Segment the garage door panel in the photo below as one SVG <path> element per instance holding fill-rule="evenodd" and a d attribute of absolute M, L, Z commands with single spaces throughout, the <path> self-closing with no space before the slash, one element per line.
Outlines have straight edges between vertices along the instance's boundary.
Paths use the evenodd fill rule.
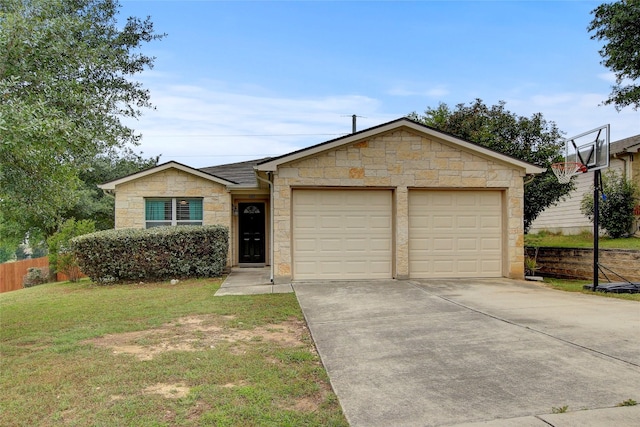
<path fill-rule="evenodd" d="M 351 228 L 352 229 L 358 229 L 365 230 L 367 227 L 368 220 L 365 216 L 361 216 L 351 215 L 353 216 L 348 216 L 345 218 L 347 227 Z"/>
<path fill-rule="evenodd" d="M 309 252 L 309 251 L 313 252 L 317 249 L 316 248 L 317 243 L 315 239 L 299 239 L 296 241 L 296 245 L 298 249 L 298 250 L 303 251 Z"/>
<path fill-rule="evenodd" d="M 490 251 L 492 250 L 499 254 L 500 253 L 501 245 L 501 240 L 497 238 L 484 238 L 480 240 L 480 246 L 481 250 L 486 251 Z"/>
<path fill-rule="evenodd" d="M 382 238 L 375 238 L 373 237 L 368 240 L 369 250 L 377 252 L 380 251 L 387 253 L 392 250 L 392 245 L 390 239 Z"/>
<path fill-rule="evenodd" d="M 431 222 L 432 226 L 436 228 L 440 228 L 453 229 L 454 225 L 453 218 L 449 216 L 434 215 Z"/>
<path fill-rule="evenodd" d="M 466 215 L 460 215 L 454 218 L 456 218 L 456 224 L 458 228 L 466 228 L 476 230 L 478 227 L 478 219 L 476 216 Z"/>
<path fill-rule="evenodd" d="M 293 272 L 294 280 L 388 278 L 392 276 L 391 264 L 392 258 L 392 222 L 391 209 L 392 193 L 388 190 L 305 190 L 293 190 Z M 311 250 L 307 240 L 315 240 L 315 248 Z M 301 222 L 295 220 L 300 214 L 306 219 Z"/>
<path fill-rule="evenodd" d="M 431 249 L 435 251 L 446 251 L 448 252 L 453 251 L 454 247 L 454 243 L 453 239 L 445 237 L 443 238 L 435 238 L 432 240 L 433 244 Z"/>
<path fill-rule="evenodd" d="M 315 253 L 318 249 L 324 252 L 338 252 L 341 250 L 341 246 L 342 242 L 341 239 L 335 238 L 328 238 L 330 239 L 316 240 L 315 250 L 313 252 Z"/>
<path fill-rule="evenodd" d="M 467 273 L 472 274 L 476 273 L 478 270 L 478 261 L 475 259 L 461 259 L 457 261 L 457 271 L 463 274 Z"/>
<path fill-rule="evenodd" d="M 500 218 L 483 218 L 480 223 L 480 227 L 483 231 L 492 233 L 500 231 L 502 227 L 501 220 Z"/>
<path fill-rule="evenodd" d="M 500 277 L 502 273 L 502 197 L 500 191 L 424 191 L 416 190 L 409 193 L 409 259 L 410 277 L 417 278 L 444 277 Z"/>
<path fill-rule="evenodd" d="M 477 251 L 479 247 L 478 240 L 473 238 L 461 238 L 457 240 L 457 249 L 460 251 Z"/>

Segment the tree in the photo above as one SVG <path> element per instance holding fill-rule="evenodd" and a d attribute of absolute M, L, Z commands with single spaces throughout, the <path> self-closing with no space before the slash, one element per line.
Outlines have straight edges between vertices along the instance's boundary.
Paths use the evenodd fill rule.
<path fill-rule="evenodd" d="M 140 136 L 122 122 L 122 118 L 138 118 L 141 114 L 141 109 L 151 107 L 148 90 L 131 78 L 154 64 L 154 59 L 139 52 L 142 44 L 164 37 L 154 33 L 152 21 L 130 17 L 122 28 L 117 25 L 116 16 L 120 6 L 117 0 L 3 0 L 0 4 L 0 201 L 1 221 L 11 223 L 2 227 L 24 234 L 30 229 L 37 228 L 50 235 L 61 221 L 61 214 L 73 207 L 79 198 L 76 192 L 81 182 L 80 175 L 88 169 L 92 159 L 101 154 L 124 150 L 138 143 Z"/>
<path fill-rule="evenodd" d="M 640 105 L 640 84 L 634 84 L 640 77 L 640 0 L 622 0 L 617 2 L 602 4 L 591 12 L 594 17 L 587 29 L 595 32 L 590 38 L 605 42 L 604 46 L 598 51 L 604 60 L 600 62 L 615 73 L 616 82 L 609 97 L 603 104 L 613 104 L 618 111 L 627 106 L 631 106 L 636 111 Z"/>
<path fill-rule="evenodd" d="M 159 156 L 146 159 L 137 154 L 130 152 L 119 157 L 115 155 L 101 155 L 91 160 L 90 167 L 84 170 L 79 174 L 80 184 L 77 191 L 78 201 L 74 206 L 62 215 L 63 219 L 90 220 L 95 221 L 96 230 L 104 230 L 113 228 L 115 217 L 114 207 L 115 201 L 113 197 L 106 195 L 97 185 L 156 166 L 159 161 Z"/>
<path fill-rule="evenodd" d="M 459 103 L 453 111 L 443 102 L 436 108 L 428 108 L 422 116 L 414 112 L 410 114 L 409 118 L 425 124 L 437 130 L 445 132 L 530 163 L 547 168 L 546 172 L 536 176 L 525 185 L 524 226 L 526 233 L 537 216 L 546 208 L 555 204 L 570 192 L 574 187 L 573 183 L 560 184 L 549 167 L 552 163 L 562 160 L 561 146 L 563 148 L 561 133 L 554 122 L 547 122 L 541 113 L 534 114 L 530 118 L 517 115 L 505 110 L 505 102 L 501 101 L 496 105 L 487 107 L 480 98 L 466 105 Z"/>
<path fill-rule="evenodd" d="M 600 228 L 606 231 L 611 238 L 628 237 L 632 228 L 634 220 L 634 207 L 638 198 L 638 188 L 634 183 L 628 180 L 623 176 L 618 174 L 613 170 L 609 170 L 602 175 L 602 191 L 603 195 L 602 199 L 599 203 L 599 210 L 598 220 Z M 593 192 L 584 194 L 581 204 L 581 210 L 584 215 L 588 217 L 590 221 L 594 222 L 594 205 Z"/>
<path fill-rule="evenodd" d="M 51 272 L 61 272 L 68 276 L 73 283 L 79 279 L 79 272 L 78 259 L 71 249 L 70 240 L 78 236 L 95 232 L 95 222 L 91 220 L 86 220 L 76 221 L 70 218 L 61 225 L 60 230 L 47 239 L 47 243 L 49 248 L 49 267 Z"/>

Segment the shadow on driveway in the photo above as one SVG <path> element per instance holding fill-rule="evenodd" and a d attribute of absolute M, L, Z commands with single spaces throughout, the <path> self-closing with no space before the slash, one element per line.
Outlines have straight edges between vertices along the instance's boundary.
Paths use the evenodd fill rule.
<path fill-rule="evenodd" d="M 509 426 L 598 426 L 603 425 L 638 426 L 640 406 L 616 408 L 617 404 L 630 399 L 640 401 L 640 303 L 551 290 L 535 284 L 504 279 L 482 280 L 445 280 L 297 283 L 294 288 L 321 357 L 348 420 L 352 426 L 439 426 L 464 425 Z M 553 408 L 568 407 L 568 413 L 551 415 Z"/>

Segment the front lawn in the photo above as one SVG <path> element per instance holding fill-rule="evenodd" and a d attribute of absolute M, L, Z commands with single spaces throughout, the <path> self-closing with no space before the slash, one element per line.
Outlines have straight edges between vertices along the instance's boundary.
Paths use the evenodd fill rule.
<path fill-rule="evenodd" d="M 578 248 L 593 248 L 593 234 L 586 232 L 576 235 L 567 235 L 545 232 L 544 231 L 536 234 L 529 234 L 525 235 L 525 246 L 536 247 L 555 247 Z M 602 249 L 629 249 L 640 250 L 640 238 L 636 237 L 623 238 L 613 239 L 605 236 L 599 238 L 599 247 Z"/>
<path fill-rule="evenodd" d="M 97 286 L 88 281 L 56 283 L 0 294 L 0 390 L 0 425 L 48 426 L 67 425 L 90 426 L 347 426 L 346 422 L 315 349 L 294 294 L 281 294 L 229 297 L 212 297 L 221 284 L 219 280 L 185 280 L 176 285 L 161 283 Z"/>

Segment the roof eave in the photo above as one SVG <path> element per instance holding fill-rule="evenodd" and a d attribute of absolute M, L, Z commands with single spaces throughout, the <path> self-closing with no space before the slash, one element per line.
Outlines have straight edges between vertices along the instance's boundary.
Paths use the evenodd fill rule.
<path fill-rule="evenodd" d="M 148 176 L 171 168 L 176 169 L 225 186 L 230 186 L 237 185 L 237 183 L 209 174 L 174 161 L 171 161 L 166 163 L 115 180 L 102 184 L 98 185 L 98 188 L 108 191 L 111 190 L 115 190 L 116 186 Z"/>
<path fill-rule="evenodd" d="M 333 140 L 291 153 L 257 165 L 255 168 L 258 171 L 273 172 L 277 170 L 280 165 L 294 161 L 361 140 L 384 133 L 396 130 L 403 127 L 407 127 L 421 133 L 427 134 L 485 156 L 496 159 L 522 169 L 528 174 L 538 174 L 543 173 L 546 169 L 481 146 L 473 143 L 436 130 L 408 119 L 402 118 L 391 122 Z"/>

